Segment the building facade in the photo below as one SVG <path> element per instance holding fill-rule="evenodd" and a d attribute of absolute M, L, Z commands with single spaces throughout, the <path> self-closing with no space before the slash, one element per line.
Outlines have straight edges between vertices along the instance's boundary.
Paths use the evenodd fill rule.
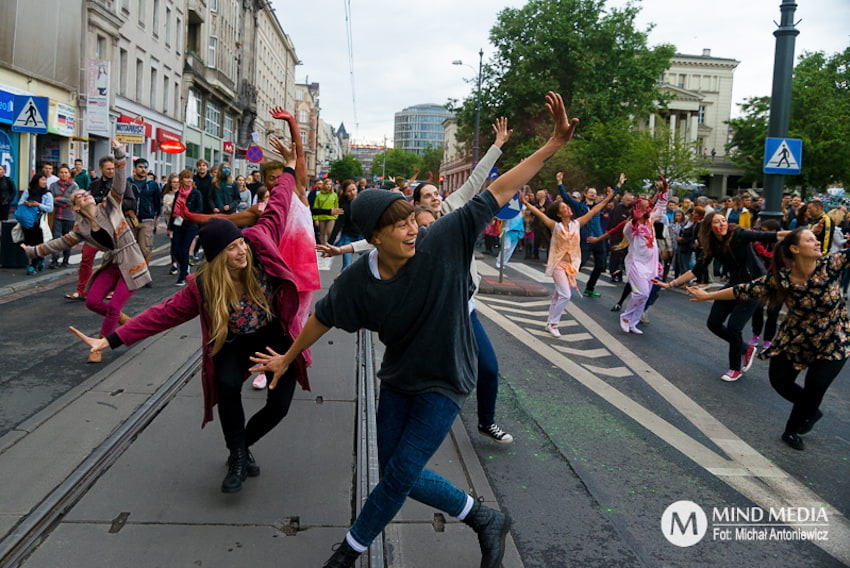
<path fill-rule="evenodd" d="M 456 119 L 452 117 L 443 122 L 445 137 L 442 160 L 440 166 L 441 191 L 445 194 L 453 192 L 469 178 L 473 167 L 471 154 L 468 147 L 457 140 L 457 133 L 458 127 Z"/>
<path fill-rule="evenodd" d="M 295 84 L 295 117 L 299 124 L 306 160 L 308 176 L 315 179 L 319 173 L 318 164 L 319 122 L 320 117 L 319 94 L 319 84 L 306 82 L 301 84 Z"/>
<path fill-rule="evenodd" d="M 319 133 L 317 153 L 318 171 L 319 176 L 329 172 L 331 163 L 342 158 L 344 154 L 340 136 L 333 126 L 320 119 L 319 122 Z"/>
<path fill-rule="evenodd" d="M 374 161 L 375 156 L 387 150 L 387 145 L 370 144 L 362 143 L 361 144 L 353 143 L 349 146 L 350 154 L 359 161 L 362 167 L 364 174 L 371 175 L 374 181 L 383 177 L 382 164 L 379 163 L 375 164 Z"/>
<path fill-rule="evenodd" d="M 430 147 L 435 148 L 443 148 L 444 136 L 443 122 L 453 114 L 443 106 L 435 104 L 421 104 L 406 108 L 399 112 L 395 113 L 394 136 L 394 147 L 421 155 Z"/>

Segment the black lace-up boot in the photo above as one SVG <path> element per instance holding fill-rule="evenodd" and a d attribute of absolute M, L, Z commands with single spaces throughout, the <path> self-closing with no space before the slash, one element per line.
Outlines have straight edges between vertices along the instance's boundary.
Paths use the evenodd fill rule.
<path fill-rule="evenodd" d="M 509 515 L 482 505 L 476 500 L 473 507 L 462 522 L 468 525 L 477 533 L 482 556 L 480 568 L 499 568 L 505 551 L 505 540 L 511 525 L 511 519 Z"/>
<path fill-rule="evenodd" d="M 327 562 L 323 565 L 323 568 L 353 568 L 360 554 L 352 548 L 345 539 L 340 543 L 338 545 L 333 554 Z"/>
<path fill-rule="evenodd" d="M 240 491 L 247 476 L 247 456 L 248 452 L 243 445 L 232 450 L 228 462 L 228 472 L 222 483 L 221 488 L 222 492 L 227 493 L 234 493 Z"/>

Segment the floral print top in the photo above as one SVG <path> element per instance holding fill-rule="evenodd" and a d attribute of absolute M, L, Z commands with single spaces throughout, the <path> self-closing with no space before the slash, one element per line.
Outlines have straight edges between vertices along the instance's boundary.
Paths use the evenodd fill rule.
<path fill-rule="evenodd" d="M 785 302 L 788 312 L 771 346 L 759 357 L 763 359 L 783 353 L 797 370 L 802 370 L 816 360 L 842 360 L 850 356 L 850 320 L 840 286 L 840 273 L 850 265 L 850 249 L 833 253 L 819 259 L 814 272 L 807 282 L 798 284 L 792 282 L 789 269 L 780 269 L 780 279 L 787 292 Z M 776 286 L 772 273 L 746 283 L 738 284 L 733 288 L 738 299 L 744 300 L 754 297 L 764 297 L 771 286 Z"/>
<path fill-rule="evenodd" d="M 260 305 L 255 302 L 246 294 L 240 300 L 238 308 L 230 312 L 228 327 L 230 334 L 239 335 L 253 333 L 270 323 L 274 318 L 274 314 L 265 312 Z M 262 267 L 258 265 L 256 272 L 261 286 L 270 305 L 273 306 L 274 292 L 271 280 Z"/>

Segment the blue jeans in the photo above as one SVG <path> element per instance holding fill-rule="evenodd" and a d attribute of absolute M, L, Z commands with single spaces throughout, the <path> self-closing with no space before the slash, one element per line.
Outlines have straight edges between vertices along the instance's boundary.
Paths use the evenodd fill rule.
<path fill-rule="evenodd" d="M 354 242 L 363 239 L 348 236 L 341 234 L 337 240 L 334 246 L 340 247 Z M 353 253 L 343 253 L 342 258 L 342 269 L 340 270 L 345 270 L 352 262 Z"/>
<path fill-rule="evenodd" d="M 478 347 L 478 375 L 476 388 L 478 415 L 478 424 L 486 428 L 494 423 L 496 401 L 498 393 L 498 384 L 499 376 L 498 361 L 493 347 L 474 309 L 470 315 L 473 333 Z"/>
<path fill-rule="evenodd" d="M 416 500 L 454 516 L 462 512 L 468 496 L 442 476 L 423 468 L 437 450 L 450 430 L 460 408 L 448 398 L 436 392 L 413 395 L 403 394 L 383 388 L 380 393 L 377 421 L 377 441 L 381 479 L 369 496 L 361 512 L 349 532 L 356 542 L 368 547 L 399 511 L 408 495 Z"/>

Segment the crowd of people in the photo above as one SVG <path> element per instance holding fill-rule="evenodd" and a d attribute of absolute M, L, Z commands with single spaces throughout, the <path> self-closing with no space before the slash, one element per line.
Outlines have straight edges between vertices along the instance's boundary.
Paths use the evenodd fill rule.
<path fill-rule="evenodd" d="M 643 192 L 624 191 L 625 173 L 603 191 L 569 192 L 559 171 L 552 190 L 527 186 L 550 157 L 572 137 L 578 121 L 569 119 L 559 94 L 548 93 L 545 105 L 554 122 L 553 135 L 536 152 L 486 185 L 486 180 L 512 133 L 503 117 L 493 125 L 494 143 L 459 189 L 444 196 L 436 183 L 397 180 L 372 189 L 366 179 L 308 181 L 297 121 L 280 107 L 271 114 L 289 125 L 292 148 L 273 137 L 269 141 L 284 160 L 265 162 L 260 170 L 233 178 L 228 165 L 198 160 L 195 166 L 157 181 L 145 159 L 133 159 L 131 174 L 122 144 L 113 141 L 113 154 L 99 160 L 100 175 L 93 178 L 78 160 L 73 167 L 45 165 L 25 190 L 10 198 L 9 183 L 0 175 L 3 207 L 16 200 L 21 245 L 31 261 L 27 272 L 68 265 L 70 248 L 83 243 L 76 290 L 66 295 L 104 317 L 97 337 L 70 328 L 86 345 L 88 362 L 100 362 L 102 350 L 131 344 L 199 316 L 203 334 L 204 425 L 217 409 L 229 457 L 221 491 L 232 494 L 261 471 L 250 448 L 285 418 L 297 385 L 309 390 L 310 349 L 330 328 L 374 330 L 387 348 L 378 376 L 382 383 L 377 424 L 381 480 L 326 567 L 352 566 L 410 496 L 458 518 L 477 532 L 485 566 L 499 566 L 511 517 L 485 506 L 425 466 L 447 434 L 465 399 L 476 389 L 479 433 L 503 445 L 514 441 L 494 420 L 499 377 L 497 356 L 475 310 L 479 277 L 473 253 L 480 239 L 504 267 L 517 249 L 528 259 L 544 261 L 555 286 L 544 328 L 558 339 L 560 320 L 575 289 L 591 299 L 602 296 L 595 288 L 606 269 L 612 282 L 626 282 L 615 307 L 623 333 L 642 335 L 647 310 L 665 288 L 686 285 L 696 301 L 713 300 L 706 327 L 728 344 L 729 370 L 720 378 L 736 382 L 757 356 L 770 359 L 770 384 L 794 405 L 781 440 L 802 451 L 803 438 L 823 415 L 820 402 L 850 353 L 845 299 L 850 263 L 844 235 L 850 228 L 846 209 L 825 210 L 822 200 L 783 195 L 781 219 L 764 218 L 764 201 L 746 192 L 722 200 L 674 195 L 663 175 Z M 154 234 L 162 223 L 170 236 L 170 271 L 180 291 L 132 318 L 121 311 L 137 289 L 151 285 L 150 264 Z M 343 255 L 342 269 L 327 294 L 313 306 L 313 293 L 321 287 L 316 251 L 326 256 Z M 246 421 L 240 393 L 251 369 L 255 388 L 267 388 L 266 405 Z M 514 221 L 500 223 L 494 216 L 519 189 L 524 210 Z M 579 270 L 588 262 L 594 266 L 582 290 L 578 283 Z M 712 293 L 700 286 L 713 280 L 723 288 Z M 810 369 L 803 387 L 794 382 L 804 368 Z M 753 335 L 747 342 L 742 333 L 752 319 Z M 92 271 L 96 253 L 103 253 L 102 266 Z"/>

